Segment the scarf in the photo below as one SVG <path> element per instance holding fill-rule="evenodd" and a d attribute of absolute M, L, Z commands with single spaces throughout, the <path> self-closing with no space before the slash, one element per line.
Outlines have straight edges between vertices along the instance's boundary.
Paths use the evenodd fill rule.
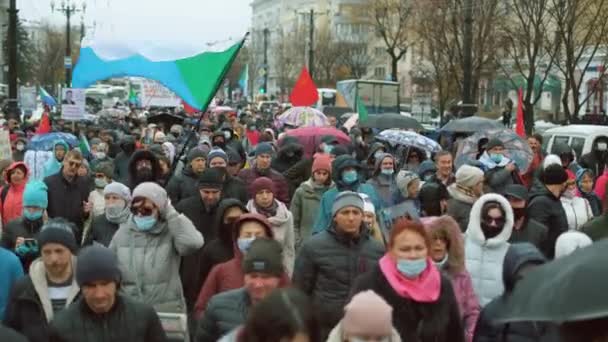
<path fill-rule="evenodd" d="M 396 263 L 387 253 L 380 259 L 379 263 L 381 271 L 395 292 L 402 297 L 411 299 L 417 302 L 430 303 L 437 301 L 439 297 L 441 288 L 441 277 L 437 268 L 430 259 L 427 259 L 427 267 L 419 277 L 415 279 L 411 279 L 407 278 L 400 273 L 396 267 Z"/>
<path fill-rule="evenodd" d="M 113 215 L 106 210 L 105 214 L 108 221 L 115 224 L 121 224 L 127 221 L 131 213 L 129 206 L 127 206 L 117 215 Z"/>
<path fill-rule="evenodd" d="M 275 199 L 271 206 L 267 208 L 264 208 L 260 207 L 254 200 L 254 206 L 258 213 L 268 218 L 273 217 L 277 215 L 278 203 Z"/>

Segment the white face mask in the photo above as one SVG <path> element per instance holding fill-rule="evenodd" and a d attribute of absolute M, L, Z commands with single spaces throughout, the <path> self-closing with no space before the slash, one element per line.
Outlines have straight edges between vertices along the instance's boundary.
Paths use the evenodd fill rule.
<path fill-rule="evenodd" d="M 17 144 L 16 146 L 16 150 L 21 151 L 23 151 L 25 149 L 25 145 L 23 144 Z"/>
<path fill-rule="evenodd" d="M 608 143 L 603 142 L 599 142 L 597 145 L 597 150 L 600 151 L 606 151 L 608 148 Z"/>

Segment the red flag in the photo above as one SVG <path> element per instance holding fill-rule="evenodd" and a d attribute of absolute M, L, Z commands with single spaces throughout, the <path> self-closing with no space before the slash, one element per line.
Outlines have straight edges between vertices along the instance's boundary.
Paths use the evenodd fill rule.
<path fill-rule="evenodd" d="M 303 67 L 299 78 L 295 84 L 293 89 L 290 95 L 290 101 L 293 107 L 300 106 L 310 106 L 315 105 L 319 98 L 317 88 L 306 67 Z"/>
<path fill-rule="evenodd" d="M 194 114 L 198 112 L 195 108 L 191 107 L 189 104 L 182 100 L 182 104 L 185 112 L 190 115 Z"/>
<path fill-rule="evenodd" d="M 518 91 L 518 104 L 516 118 L 516 134 L 523 138 L 526 138 L 525 126 L 524 121 L 523 96 L 523 92 L 521 88 Z"/>
<path fill-rule="evenodd" d="M 42 115 L 38 128 L 36 130 L 36 134 L 43 134 L 50 133 L 51 131 L 51 125 L 49 117 L 48 112 L 44 112 Z"/>

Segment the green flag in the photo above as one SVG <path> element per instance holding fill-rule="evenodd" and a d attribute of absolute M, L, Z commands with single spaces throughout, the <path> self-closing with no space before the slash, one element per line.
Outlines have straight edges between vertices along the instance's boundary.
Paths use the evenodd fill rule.
<path fill-rule="evenodd" d="M 365 105 L 359 96 L 357 96 L 356 103 L 357 110 L 359 117 L 359 123 L 367 121 L 368 117 L 368 113 L 367 109 Z"/>

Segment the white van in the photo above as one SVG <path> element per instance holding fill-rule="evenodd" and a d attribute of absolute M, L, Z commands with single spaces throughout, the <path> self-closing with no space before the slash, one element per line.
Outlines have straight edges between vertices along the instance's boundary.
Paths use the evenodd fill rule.
<path fill-rule="evenodd" d="M 595 141 L 601 137 L 608 138 L 608 126 L 590 125 L 567 125 L 546 130 L 543 134 L 543 147 L 547 154 L 551 154 L 553 151 L 553 146 L 559 143 L 564 143 L 570 146 L 574 151 L 577 159 L 591 151 Z"/>

